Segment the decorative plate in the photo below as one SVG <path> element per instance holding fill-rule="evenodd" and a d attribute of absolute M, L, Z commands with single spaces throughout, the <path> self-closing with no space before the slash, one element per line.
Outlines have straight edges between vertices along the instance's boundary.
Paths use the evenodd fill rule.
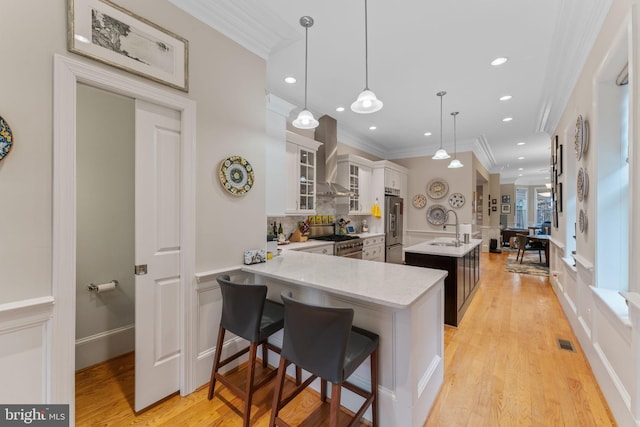
<path fill-rule="evenodd" d="M 434 225 L 443 225 L 446 221 L 447 214 L 446 213 L 446 209 L 443 205 L 435 204 L 429 207 L 427 211 L 427 218 L 428 222 Z"/>
<path fill-rule="evenodd" d="M 463 194 L 459 193 L 454 193 L 449 196 L 448 201 L 449 205 L 454 208 L 461 208 L 465 203 L 465 198 Z"/>
<path fill-rule="evenodd" d="M 412 203 L 414 207 L 420 209 L 425 207 L 427 202 L 426 196 L 422 194 L 417 194 L 412 198 Z"/>
<path fill-rule="evenodd" d="M 583 168 L 580 168 L 578 172 L 576 186 L 578 199 L 581 201 L 585 198 L 588 192 L 588 176 Z"/>
<path fill-rule="evenodd" d="M 224 188 L 230 193 L 237 196 L 241 196 L 247 193 L 252 188 L 254 180 L 254 172 L 250 163 L 245 159 L 239 156 L 232 156 L 222 161 L 220 168 L 219 175 L 220 180 Z"/>
<path fill-rule="evenodd" d="M 430 181 L 427 186 L 427 192 L 428 196 L 435 200 L 441 199 L 446 196 L 449 190 L 448 183 L 444 179 L 440 178 L 435 178 Z"/>
<path fill-rule="evenodd" d="M 582 234 L 586 231 L 588 223 L 587 216 L 586 212 L 582 209 L 580 209 L 579 214 L 579 229 Z"/>
<path fill-rule="evenodd" d="M 13 144 L 13 135 L 11 130 L 7 122 L 0 116 L 0 161 L 4 159 L 8 155 L 12 148 Z"/>
<path fill-rule="evenodd" d="M 582 115 L 578 115 L 577 122 L 576 120 L 575 138 L 574 142 L 576 154 L 577 159 L 580 160 L 587 151 L 588 147 L 588 123 L 583 119 Z"/>

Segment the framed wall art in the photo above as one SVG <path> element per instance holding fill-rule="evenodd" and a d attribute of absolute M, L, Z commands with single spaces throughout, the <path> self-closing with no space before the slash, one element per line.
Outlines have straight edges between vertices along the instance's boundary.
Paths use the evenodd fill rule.
<path fill-rule="evenodd" d="M 504 214 L 510 214 L 511 212 L 511 205 L 509 204 L 501 204 L 501 213 Z"/>
<path fill-rule="evenodd" d="M 183 91 L 188 93 L 188 41 L 181 37 L 107 0 L 68 0 L 68 25 L 67 38 L 68 50 L 109 65 Z"/>
<path fill-rule="evenodd" d="M 503 204 L 505 204 L 506 202 L 506 204 L 510 203 L 510 195 L 502 195 L 502 199 L 501 199 Z"/>

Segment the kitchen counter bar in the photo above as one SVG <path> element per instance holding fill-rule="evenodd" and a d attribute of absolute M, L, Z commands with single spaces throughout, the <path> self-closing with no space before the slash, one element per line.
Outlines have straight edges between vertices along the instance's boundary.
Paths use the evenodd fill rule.
<path fill-rule="evenodd" d="M 291 291 L 295 297 L 308 303 L 329 306 L 350 307 L 354 309 L 354 325 L 373 331 L 380 335 L 379 382 L 379 418 L 381 427 L 422 427 L 443 383 L 444 365 L 444 283 L 447 272 L 439 270 L 285 250 L 281 255 L 265 263 L 243 266 L 242 271 L 253 274 L 253 282 L 267 284 L 269 298 L 279 300 L 281 291 Z M 349 379 L 367 390 L 370 386 L 368 360 Z M 344 389 L 341 403 L 351 410 L 357 410 L 362 401 L 360 397 Z M 282 332 L 273 336 L 274 345 L 281 344 Z M 371 421 L 370 409 L 364 416 Z M 319 390 L 319 381 L 313 386 Z"/>
<path fill-rule="evenodd" d="M 404 248 L 405 253 L 409 252 L 413 253 L 435 255 L 460 258 L 465 256 L 473 249 L 482 243 L 482 239 L 470 239 L 470 243 L 461 245 L 457 247 L 453 246 L 440 246 L 439 244 L 451 242 L 454 240 L 450 238 L 437 238 L 435 239 Z"/>

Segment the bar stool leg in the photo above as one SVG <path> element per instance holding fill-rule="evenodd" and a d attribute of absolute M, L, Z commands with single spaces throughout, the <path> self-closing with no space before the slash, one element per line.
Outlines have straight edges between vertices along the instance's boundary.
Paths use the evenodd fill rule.
<path fill-rule="evenodd" d="M 219 327 L 218 337 L 212 370 L 209 391 L 208 396 L 208 400 L 212 400 L 214 393 L 215 386 L 216 382 L 216 374 L 218 370 L 218 366 L 220 362 L 222 349 L 224 343 L 225 329 L 221 327 Z"/>
<path fill-rule="evenodd" d="M 331 391 L 330 414 L 330 427 L 338 427 L 338 417 L 340 410 L 340 403 L 342 386 L 339 384 L 332 384 Z"/>
<path fill-rule="evenodd" d="M 278 415 L 280 409 L 280 403 L 282 398 L 282 394 L 283 390 L 287 364 L 287 361 L 281 357 L 280 360 L 273 398 L 272 409 L 269 424 L 270 427 L 275 427 L 275 421 Z"/>
<path fill-rule="evenodd" d="M 255 369 L 256 357 L 258 344 L 254 343 L 250 344 L 247 378 L 247 383 L 245 397 L 245 407 L 243 419 L 243 427 L 249 427 L 250 423 L 251 406 L 253 394 L 253 389 Z"/>
<path fill-rule="evenodd" d="M 327 381 L 323 379 L 321 379 L 321 400 L 323 403 L 326 402 L 327 396 Z"/>
<path fill-rule="evenodd" d="M 262 364 L 263 368 L 267 368 L 268 364 L 268 349 L 266 345 L 266 341 L 265 340 L 262 344 Z"/>
<path fill-rule="evenodd" d="M 371 354 L 370 360 L 371 366 L 371 384 L 373 399 L 371 407 L 372 411 L 372 427 L 378 427 L 378 366 L 378 349 L 376 348 Z"/>

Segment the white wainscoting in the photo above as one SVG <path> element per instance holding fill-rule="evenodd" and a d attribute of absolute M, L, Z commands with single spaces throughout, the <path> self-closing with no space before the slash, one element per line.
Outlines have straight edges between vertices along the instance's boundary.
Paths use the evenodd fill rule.
<path fill-rule="evenodd" d="M 0 402 L 7 404 L 36 404 L 49 403 L 50 399 L 51 322 L 53 311 L 54 297 L 48 296 L 14 302 L 0 305 L 0 376 L 2 383 L 0 390 Z"/>
<path fill-rule="evenodd" d="M 619 425 L 624 426 L 640 426 L 634 417 L 633 400 L 640 397 L 640 389 L 637 385 L 636 373 L 640 365 L 640 348 L 634 348 L 632 340 L 633 328 L 624 299 L 617 291 L 595 288 L 594 266 L 582 256 L 576 255 L 576 265 L 573 267 L 573 260 L 564 256 L 564 247 L 552 239 L 550 248 L 551 270 L 551 284 L 557 297 L 588 360 L 604 395 Z"/>
<path fill-rule="evenodd" d="M 91 366 L 121 355 L 135 350 L 135 325 L 131 324 L 126 326 L 106 331 L 87 337 L 76 340 L 76 370 Z"/>
<path fill-rule="evenodd" d="M 196 338 L 197 344 L 196 359 L 195 363 L 196 383 L 198 387 L 209 382 L 211 373 L 222 309 L 222 299 L 216 277 L 228 273 L 234 281 L 242 282 L 247 279 L 247 275 L 240 271 L 240 267 L 231 267 L 233 268 L 196 273 L 197 289 L 196 287 L 197 298 L 196 296 L 198 311 L 196 316 L 197 326 L 197 333 Z M 247 345 L 246 341 L 235 336 L 228 332 L 225 337 L 223 358 Z M 246 360 L 248 356 L 243 356 L 228 365 L 225 369 L 231 369 Z"/>

